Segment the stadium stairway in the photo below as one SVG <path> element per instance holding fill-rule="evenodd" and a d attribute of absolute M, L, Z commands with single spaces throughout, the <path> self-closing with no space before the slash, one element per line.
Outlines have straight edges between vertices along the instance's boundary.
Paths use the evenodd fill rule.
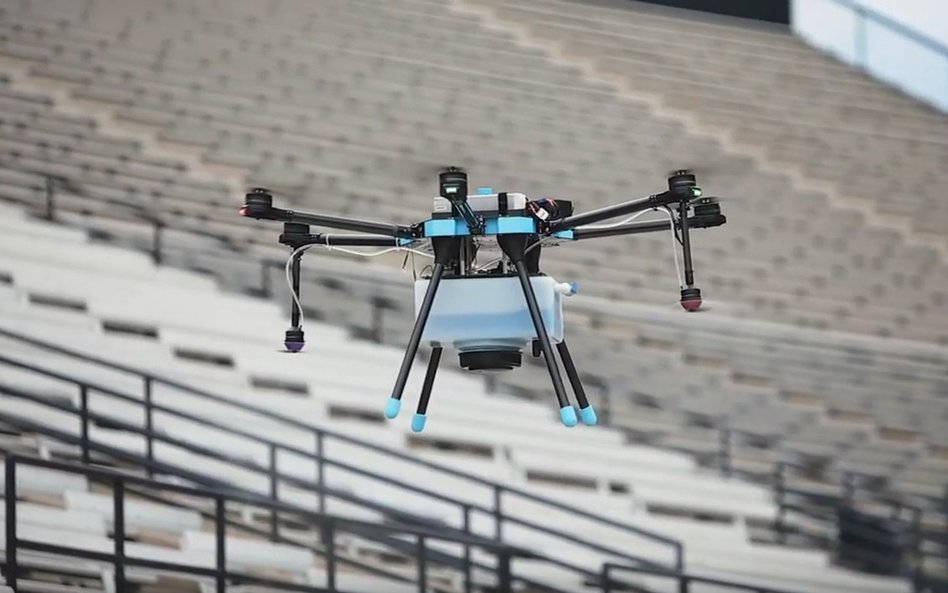
<path fill-rule="evenodd" d="M 368 521 L 394 520 L 462 529 L 457 502 L 486 511 L 472 514 L 471 532 L 492 537 L 496 512 L 503 515 L 503 541 L 589 569 L 569 577 L 539 561 L 517 560 L 515 575 L 578 591 L 606 559 L 642 559 L 663 567 L 674 561 L 675 540 L 686 546 L 685 567 L 689 573 L 804 591 L 907 591 L 906 581 L 862 575 L 831 566 L 825 553 L 749 542 L 746 522 L 776 514 L 769 490 L 700 470 L 688 456 L 624 443 L 621 434 L 610 429 L 576 430 L 564 441 L 548 407 L 485 393 L 480 382 L 450 371 L 441 376 L 429 433 L 411 434 L 399 423 L 379 424 L 377 394 L 388 390 L 388 371 L 400 355 L 398 350 L 349 340 L 340 329 L 318 324 L 309 328 L 319 338 L 300 356 L 280 354 L 261 335 L 281 323 L 278 308 L 265 301 L 223 294 L 207 278 L 151 265 L 145 256 L 87 243 L 78 232 L 27 219 L 5 208 L 1 261 L 8 281 L 2 292 L 3 419 L 11 438 L 32 442 L 55 458 L 81 459 L 83 399 L 91 421 L 86 428 L 91 457 L 121 464 L 152 457 L 162 473 L 178 472 L 179 479 L 227 485 L 303 508 L 316 509 L 323 491 L 328 512 Z M 593 492 L 544 477 L 566 468 L 578 468 L 602 486 Z M 314 427 L 329 421 L 336 432 L 325 431 L 323 482 L 314 482 Z M 31 253 L 16 245 L 35 244 L 36 236 L 56 240 L 59 249 Z M 671 590 L 668 581 L 640 575 L 638 582 L 655 591 Z M 656 512 L 659 500 L 667 508 L 689 509 L 686 519 Z M 141 370 L 92 362 L 90 355 L 120 362 Z M 155 408 L 147 422 L 142 411 L 145 393 Z M 493 506 L 499 487 L 503 507 Z M 192 391 L 176 381 L 202 387 Z"/>
<path fill-rule="evenodd" d="M 679 10 L 671 10 L 640 2 L 545 0 L 538 2 L 498 2 L 494 0 L 461 0 L 457 4 L 488 16 L 490 24 L 512 26 L 533 46 L 549 50 L 564 64 L 585 69 L 595 79 L 615 81 L 634 94 L 655 97 L 664 107 L 687 115 L 695 122 L 780 168 L 793 168 L 805 179 L 826 183 L 828 190 L 838 197 L 863 200 L 876 217 L 944 250 L 944 226 L 948 213 L 935 188 L 944 175 L 948 119 L 941 113 L 802 42 L 787 29 Z"/>

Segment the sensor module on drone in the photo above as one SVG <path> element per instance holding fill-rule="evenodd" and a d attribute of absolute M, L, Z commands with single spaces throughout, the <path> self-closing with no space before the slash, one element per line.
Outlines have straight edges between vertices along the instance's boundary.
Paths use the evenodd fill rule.
<path fill-rule="evenodd" d="M 576 284 L 559 283 L 541 271 L 540 261 L 543 248 L 581 240 L 655 232 L 671 232 L 677 269 L 679 246 L 685 276 L 679 278 L 681 307 L 690 312 L 701 309 L 702 293 L 694 284 L 690 230 L 726 224 L 717 199 L 704 196 L 691 171 L 675 171 L 668 179 L 668 190 L 634 200 L 574 215 L 571 201 L 545 198 L 532 200 L 522 193 L 496 192 L 486 187 L 469 195 L 467 174 L 460 168 L 449 167 L 439 174 L 440 196 L 435 198 L 431 219 L 406 226 L 275 208 L 270 191 L 260 188 L 250 190 L 240 215 L 284 223 L 279 242 L 293 249 L 287 263 L 287 276 L 292 292 L 291 325 L 284 336 L 287 350 L 298 353 L 304 346 L 300 297 L 301 255 L 312 246 L 340 247 L 365 246 L 427 251 L 435 260 L 429 272 L 415 281 L 415 321 L 385 414 L 390 419 L 397 417 L 412 364 L 423 339 L 431 348 L 426 375 L 411 427 L 416 433 L 423 430 L 433 384 L 444 346 L 457 349 L 461 368 L 474 372 L 497 372 L 520 367 L 523 348 L 530 346 L 534 356 L 543 356 L 550 376 L 563 424 L 570 428 L 580 422 L 594 426 L 598 418 L 587 398 L 565 339 L 562 297 L 576 294 Z M 578 416 L 568 397 L 554 350 L 559 356 L 579 407 Z M 651 210 L 666 214 L 667 220 L 635 222 L 635 218 Z M 477 252 L 495 249 L 501 256 L 478 266 Z M 311 226 L 351 231 L 359 234 L 311 233 Z M 601 221 L 627 216 L 616 224 L 593 226 Z"/>

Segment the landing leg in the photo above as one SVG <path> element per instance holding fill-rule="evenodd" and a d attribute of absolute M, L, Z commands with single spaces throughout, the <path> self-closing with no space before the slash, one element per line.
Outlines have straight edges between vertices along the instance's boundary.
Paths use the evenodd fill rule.
<path fill-rule="evenodd" d="M 552 345 L 545 327 L 527 270 L 523 259 L 514 261 L 527 304 L 537 335 L 541 350 L 551 378 L 560 410 L 561 419 L 564 425 L 570 427 L 577 425 L 577 417 L 575 409 L 570 404 L 555 358 Z"/>
<path fill-rule="evenodd" d="M 432 274 L 421 306 L 418 313 L 395 384 L 392 395 L 388 401 L 385 410 L 385 416 L 391 419 L 396 418 L 400 410 L 401 399 L 413 362 L 415 358 L 424 329 L 431 310 L 434 299 L 444 271 L 444 264 L 439 262 L 434 265 Z"/>
<path fill-rule="evenodd" d="M 411 427 L 414 432 L 421 432 L 424 428 L 426 420 L 426 412 L 434 382 L 437 372 L 443 349 L 440 347 L 434 347 L 431 352 L 426 374 L 417 408 L 416 413 L 412 420 Z"/>
<path fill-rule="evenodd" d="M 575 365 L 564 338 L 564 340 L 556 345 L 569 381 L 571 385 L 580 408 L 580 417 L 585 425 L 596 425 L 598 420 L 595 410 L 589 403 Z"/>

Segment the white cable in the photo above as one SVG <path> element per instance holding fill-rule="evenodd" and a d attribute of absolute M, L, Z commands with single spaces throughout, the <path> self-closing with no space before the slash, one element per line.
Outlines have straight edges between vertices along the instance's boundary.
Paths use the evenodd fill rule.
<path fill-rule="evenodd" d="M 299 313 L 299 325 L 293 329 L 298 329 L 302 327 L 304 323 L 304 315 L 302 306 L 298 296 L 293 289 L 292 274 L 291 269 L 294 259 L 310 248 L 316 246 L 324 246 L 328 249 L 359 256 L 368 257 L 375 257 L 388 253 L 398 251 L 405 251 L 427 257 L 433 258 L 433 255 L 417 250 L 405 247 L 396 247 L 388 248 L 375 252 L 367 253 L 328 245 L 328 235 L 326 245 L 318 244 L 311 244 L 302 246 L 293 251 L 288 258 L 285 267 L 285 277 L 290 291 L 291 297 Z"/>
<path fill-rule="evenodd" d="M 604 225 L 590 226 L 582 226 L 583 229 L 597 230 L 614 228 L 621 225 L 626 224 L 635 220 L 640 216 L 644 214 L 656 210 L 653 208 L 640 211 L 621 221 Z"/>
<path fill-rule="evenodd" d="M 374 257 L 393 252 L 405 251 L 431 258 L 435 257 L 434 255 L 417 250 L 403 247 L 397 247 L 387 248 L 376 252 L 368 253 L 335 246 L 329 246 L 327 250 L 336 251 L 353 255 L 367 257 Z"/>
<path fill-rule="evenodd" d="M 673 213 L 667 206 L 660 210 L 655 208 L 641 211 L 619 222 L 606 225 L 596 226 L 584 226 L 583 229 L 591 229 L 593 230 L 614 228 L 626 224 L 635 220 L 643 214 L 651 212 L 659 212 L 664 214 L 669 217 L 673 259 L 675 265 L 677 280 L 681 289 L 685 287 L 677 252 L 677 237 L 675 231 L 675 223 Z"/>
<path fill-rule="evenodd" d="M 296 307 L 299 314 L 299 324 L 292 329 L 299 329 L 303 327 L 304 323 L 304 318 L 303 309 L 298 296 L 293 287 L 291 269 L 292 263 L 296 257 L 297 257 L 314 245 L 304 245 L 293 251 L 287 260 L 285 267 L 285 275 L 288 286 L 290 290 L 291 297 Z"/>
<path fill-rule="evenodd" d="M 674 217 L 671 209 L 666 206 L 664 210 L 665 214 L 668 216 L 670 223 L 670 232 L 672 244 L 672 254 L 675 265 L 676 273 L 680 289 L 683 289 L 685 286 L 678 258 L 677 247 L 678 243 L 675 228 Z"/>

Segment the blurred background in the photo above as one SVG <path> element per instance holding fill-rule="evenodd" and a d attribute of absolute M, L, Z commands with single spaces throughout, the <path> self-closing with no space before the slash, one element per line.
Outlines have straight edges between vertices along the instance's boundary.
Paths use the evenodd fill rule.
<path fill-rule="evenodd" d="M 603 0 L 0 0 L 0 452 L 5 457 L 2 592 L 518 591 L 871 593 L 948 591 L 948 203 L 943 195 L 948 177 L 948 4 L 935 0 L 652 1 Z M 486 377 L 460 373 L 450 353 L 436 382 L 429 427 L 419 435 L 381 416 L 413 321 L 412 270 L 401 253 L 373 258 L 333 250 L 307 253 L 301 289 L 308 345 L 300 355 L 280 351 L 290 308 L 278 227 L 237 216 L 247 187 L 269 187 L 278 206 L 406 224 L 429 217 L 440 168 L 462 165 L 475 186 L 571 200 L 582 211 L 659 192 L 670 170 L 691 168 L 706 194 L 719 197 L 728 225 L 693 233 L 696 280 L 706 298 L 703 312 L 683 312 L 665 233 L 567 244 L 546 253 L 543 269 L 559 281 L 579 283 L 580 294 L 567 302 L 567 336 L 601 425 L 568 429 L 558 423 L 546 368 L 528 356 L 518 371 Z M 406 398 L 418 397 L 428 352 L 420 353 Z"/>

